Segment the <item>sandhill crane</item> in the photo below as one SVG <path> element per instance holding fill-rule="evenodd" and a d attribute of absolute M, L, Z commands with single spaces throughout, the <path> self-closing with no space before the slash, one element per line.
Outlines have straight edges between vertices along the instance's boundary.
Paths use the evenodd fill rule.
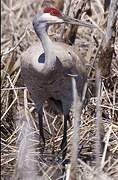
<path fill-rule="evenodd" d="M 53 42 L 50 38 L 47 33 L 47 29 L 49 25 L 56 24 L 60 24 L 65 22 L 73 24 L 74 23 L 78 23 L 77 21 L 74 22 L 70 17 L 66 17 L 61 14 L 59 10 L 52 8 L 46 7 L 43 12 L 36 14 L 33 20 L 33 26 L 36 33 L 40 41 L 31 46 L 22 56 L 21 61 L 21 72 L 25 83 L 27 87 L 36 106 L 39 118 L 39 130 L 40 134 L 45 146 L 45 139 L 43 129 L 43 117 L 42 119 L 43 111 L 43 105 L 46 100 L 53 101 L 62 112 L 64 116 L 64 124 L 63 137 L 61 145 L 61 150 L 63 150 L 62 158 L 64 159 L 66 153 L 67 137 L 67 121 L 69 118 L 69 111 L 71 107 L 73 101 L 72 92 L 71 78 L 68 74 L 78 75 L 74 78 L 76 79 L 78 95 L 82 97 L 83 88 L 87 78 L 86 73 L 85 66 L 85 62 L 79 58 L 75 51 L 74 51 L 73 47 L 61 42 Z M 82 25 L 88 26 L 88 24 L 83 23 Z M 80 20 L 79 24 L 81 24 Z"/>

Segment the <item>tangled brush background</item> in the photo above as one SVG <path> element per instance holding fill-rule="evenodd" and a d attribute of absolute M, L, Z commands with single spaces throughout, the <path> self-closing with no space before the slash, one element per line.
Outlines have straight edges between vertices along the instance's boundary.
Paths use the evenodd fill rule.
<path fill-rule="evenodd" d="M 62 174 L 62 166 L 60 150 L 60 144 L 62 139 L 63 127 L 63 118 L 51 111 L 50 106 L 45 103 L 44 112 L 45 121 L 44 125 L 46 140 L 46 146 L 44 154 L 41 154 L 42 148 L 42 143 L 39 136 L 37 115 L 34 104 L 22 80 L 20 72 L 20 62 L 21 54 L 31 45 L 38 40 L 32 26 L 32 18 L 41 8 L 50 4 L 50 2 L 46 2 L 39 0 L 1 0 L 1 15 L 2 23 L 1 27 L 2 31 L 1 36 L 1 177 L 3 180 L 16 179 L 30 179 L 34 180 L 41 179 L 60 179 L 65 177 L 65 174 Z M 103 60 L 101 64 L 100 59 L 104 59 L 103 52 L 105 45 L 103 33 L 107 35 L 108 19 L 109 11 L 103 12 L 108 9 L 104 1 L 94 0 L 90 1 L 85 0 L 85 3 L 81 0 L 71 1 L 64 1 L 64 10 L 63 8 L 63 4 L 60 5 L 52 3 L 60 8 L 65 13 L 75 17 L 79 11 L 78 18 L 85 19 L 91 21 L 99 27 L 94 30 L 87 29 L 87 28 L 80 27 L 74 32 L 77 32 L 74 45 L 77 50 L 85 61 L 88 72 L 88 93 L 86 105 L 83 110 L 81 116 L 81 120 L 79 132 L 79 142 L 78 146 L 79 150 L 77 162 L 72 173 L 75 176 L 70 179 L 89 179 L 91 180 L 100 178 L 118 180 L 118 60 L 118 36 L 117 32 L 118 22 L 116 22 L 116 33 L 113 42 L 114 51 L 110 68 L 109 76 L 102 78 L 100 90 L 100 97 L 97 96 L 96 89 L 96 65 L 98 62 L 103 72 L 108 72 L 105 68 L 107 66 Z M 55 40 L 62 40 L 69 44 L 70 42 L 72 33 L 69 32 L 72 27 L 66 25 L 61 27 L 57 26 L 49 28 L 49 35 Z M 66 170 L 66 178 L 68 178 L 70 173 L 70 159 L 73 152 L 71 149 L 73 129 L 73 122 L 72 125 L 68 126 L 68 146 Z M 99 128 L 104 146 L 102 152 L 98 158 L 100 163 L 99 168 L 97 168 L 96 155 L 97 152 L 96 147 L 97 142 L 96 131 Z M 98 128 L 96 124 L 99 116 L 102 121 L 102 125 Z M 96 114 L 96 107 L 99 107 L 100 114 Z"/>

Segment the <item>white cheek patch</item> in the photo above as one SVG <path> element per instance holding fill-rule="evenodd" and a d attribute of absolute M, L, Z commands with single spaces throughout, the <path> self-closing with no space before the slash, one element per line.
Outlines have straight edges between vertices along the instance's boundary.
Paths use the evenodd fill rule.
<path fill-rule="evenodd" d="M 53 21 L 58 22 L 62 22 L 64 21 L 56 16 L 51 15 L 48 13 L 44 13 L 41 17 L 41 19 L 45 21 L 46 20 L 52 21 L 53 23 Z"/>

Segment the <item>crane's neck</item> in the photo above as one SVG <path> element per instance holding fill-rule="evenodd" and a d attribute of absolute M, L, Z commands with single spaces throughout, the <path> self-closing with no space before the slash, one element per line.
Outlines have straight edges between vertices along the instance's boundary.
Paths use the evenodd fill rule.
<path fill-rule="evenodd" d="M 40 25 L 39 27 L 35 29 L 35 31 L 40 40 L 41 40 L 43 48 L 44 48 L 45 57 L 45 61 L 44 66 L 45 64 L 45 69 L 46 69 L 50 70 L 54 68 L 56 61 L 56 55 L 54 54 L 53 43 L 49 37 L 47 33 L 47 30 L 45 25 L 43 26 L 44 25 Z"/>

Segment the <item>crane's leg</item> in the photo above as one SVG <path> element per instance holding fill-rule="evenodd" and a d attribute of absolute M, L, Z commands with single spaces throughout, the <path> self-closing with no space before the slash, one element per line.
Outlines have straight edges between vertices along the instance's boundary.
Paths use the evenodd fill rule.
<path fill-rule="evenodd" d="M 43 115 L 42 114 L 38 114 L 39 120 L 39 129 L 40 137 L 41 137 L 44 144 L 44 148 L 45 146 L 45 140 L 43 128 Z"/>
<path fill-rule="evenodd" d="M 42 137 L 43 145 L 43 151 L 45 147 L 45 140 L 43 128 L 43 107 L 42 105 L 39 109 L 38 107 L 38 112 L 39 126 L 39 132 L 41 139 Z"/>
<path fill-rule="evenodd" d="M 69 114 L 68 114 L 64 116 L 64 125 L 63 134 L 63 138 L 61 143 L 61 147 L 60 145 L 61 148 L 62 154 L 62 160 L 64 161 L 66 155 L 67 147 L 67 122 L 69 119 Z M 64 163 L 63 164 L 64 166 Z"/>

